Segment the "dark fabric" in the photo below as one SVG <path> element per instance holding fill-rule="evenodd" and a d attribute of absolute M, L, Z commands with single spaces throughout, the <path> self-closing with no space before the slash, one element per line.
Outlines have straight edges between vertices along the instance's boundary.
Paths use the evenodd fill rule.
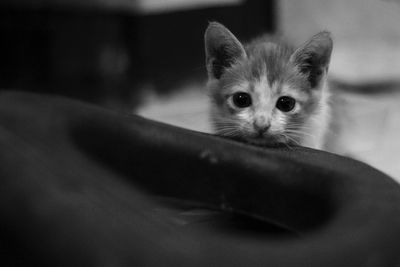
<path fill-rule="evenodd" d="M 400 190 L 399 185 L 382 173 L 360 162 L 320 151 L 302 148 L 269 149 L 253 147 L 206 134 L 198 133 L 150 121 L 139 117 L 118 113 L 66 99 L 19 93 L 3 93 L 0 97 L 0 252 L 3 265 L 80 266 L 305 266 L 400 266 Z"/>

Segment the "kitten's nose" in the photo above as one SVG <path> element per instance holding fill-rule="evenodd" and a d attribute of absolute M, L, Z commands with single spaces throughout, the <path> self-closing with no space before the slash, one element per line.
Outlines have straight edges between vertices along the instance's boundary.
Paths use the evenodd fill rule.
<path fill-rule="evenodd" d="M 256 131 L 261 135 L 268 131 L 269 127 L 270 129 L 270 125 L 269 123 L 265 123 L 261 124 L 255 122 L 254 125 L 254 127 L 255 131 Z"/>

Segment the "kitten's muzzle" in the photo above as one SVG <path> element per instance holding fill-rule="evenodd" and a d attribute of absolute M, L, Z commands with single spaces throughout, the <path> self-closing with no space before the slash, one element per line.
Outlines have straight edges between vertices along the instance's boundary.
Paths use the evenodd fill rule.
<path fill-rule="evenodd" d="M 268 131 L 271 125 L 268 123 L 260 124 L 256 122 L 253 123 L 254 131 L 260 136 L 261 136 Z"/>

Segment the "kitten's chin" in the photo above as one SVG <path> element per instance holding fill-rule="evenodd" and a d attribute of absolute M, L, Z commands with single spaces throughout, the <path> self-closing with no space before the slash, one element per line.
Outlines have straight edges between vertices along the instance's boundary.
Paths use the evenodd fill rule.
<path fill-rule="evenodd" d="M 281 146 L 285 144 L 285 140 L 282 140 L 284 139 L 278 137 L 274 137 L 270 136 L 266 137 L 262 136 L 264 137 L 245 137 L 244 140 L 246 142 L 253 145 L 271 147 L 276 147 Z"/>

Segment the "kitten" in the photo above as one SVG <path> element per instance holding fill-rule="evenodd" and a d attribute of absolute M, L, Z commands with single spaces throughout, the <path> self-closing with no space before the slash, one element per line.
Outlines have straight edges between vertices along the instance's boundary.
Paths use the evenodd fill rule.
<path fill-rule="evenodd" d="M 276 145 L 282 143 L 288 145 L 298 145 L 322 149 L 324 144 L 324 138 L 329 122 L 328 89 L 326 79 L 333 44 L 329 32 L 321 32 L 315 35 L 307 42 L 295 50 L 287 45 L 268 41 L 268 36 L 262 36 L 245 45 L 241 44 L 237 38 L 224 26 L 216 22 L 211 22 L 205 33 L 206 65 L 209 79 L 208 84 L 209 91 L 212 102 L 211 113 L 211 120 L 216 134 L 242 140 L 246 142 L 258 145 Z"/>

